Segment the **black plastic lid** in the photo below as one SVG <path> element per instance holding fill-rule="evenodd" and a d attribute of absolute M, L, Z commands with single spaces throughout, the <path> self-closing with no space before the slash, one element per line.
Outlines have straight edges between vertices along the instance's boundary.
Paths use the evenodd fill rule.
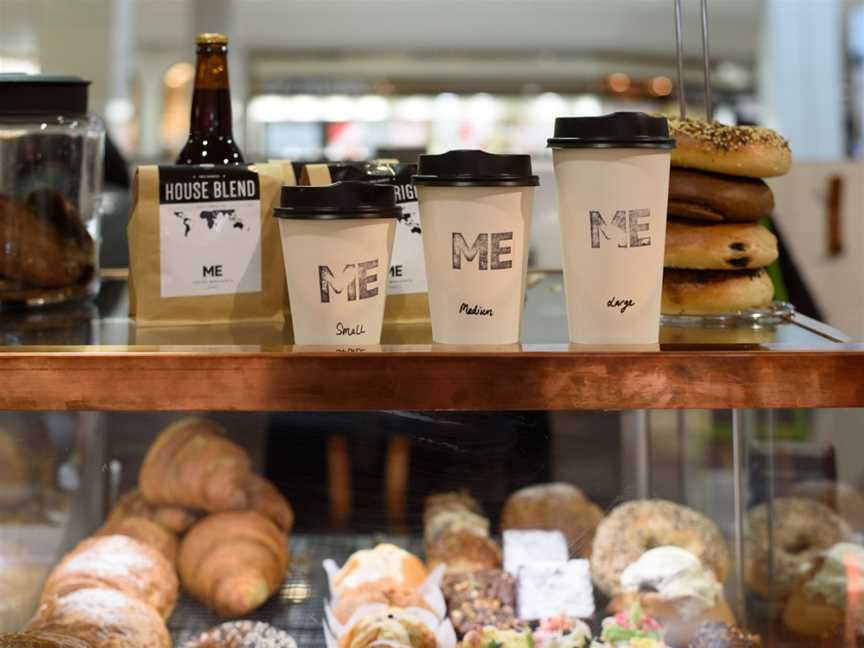
<path fill-rule="evenodd" d="M 279 218 L 317 220 L 327 220 L 365 218 L 399 218 L 402 214 L 402 209 L 396 203 L 395 189 L 392 185 L 374 184 L 366 182 L 342 181 L 330 185 L 316 186 L 283 186 L 281 192 L 280 206 L 274 209 L 274 216 Z"/>
<path fill-rule="evenodd" d="M 11 74 L 0 74 L 0 115 L 7 116 L 48 115 L 83 116 L 87 114 L 88 104 L 88 87 L 90 82 L 74 76 Z"/>
<path fill-rule="evenodd" d="M 479 150 L 453 150 L 439 155 L 419 155 L 418 173 L 412 177 L 414 185 L 472 187 L 495 186 L 539 186 L 539 179 L 532 171 L 531 157 L 527 155 L 504 155 L 492 154 Z"/>
<path fill-rule="evenodd" d="M 666 118 L 635 112 L 618 112 L 596 117 L 564 117 L 555 119 L 554 137 L 548 139 L 547 146 L 551 148 L 646 148 L 669 149 L 675 148 L 675 140 L 669 136 L 668 123 Z"/>

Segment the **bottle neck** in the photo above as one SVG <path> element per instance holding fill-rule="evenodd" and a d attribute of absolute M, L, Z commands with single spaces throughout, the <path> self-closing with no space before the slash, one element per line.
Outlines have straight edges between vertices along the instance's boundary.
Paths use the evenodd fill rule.
<path fill-rule="evenodd" d="M 195 86 L 193 94 L 189 133 L 197 135 L 219 135 L 231 137 L 233 132 L 231 104 L 227 60 L 227 46 L 223 44 L 201 44 L 197 48 Z"/>

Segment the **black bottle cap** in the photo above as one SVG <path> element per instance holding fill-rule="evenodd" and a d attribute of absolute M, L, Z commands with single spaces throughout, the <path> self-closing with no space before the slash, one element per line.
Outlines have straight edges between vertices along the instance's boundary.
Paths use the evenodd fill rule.
<path fill-rule="evenodd" d="M 412 177 L 414 185 L 474 187 L 495 186 L 539 186 L 539 179 L 532 171 L 531 157 L 527 155 L 504 155 L 492 154 L 479 150 L 453 150 L 439 155 L 420 155 L 418 173 Z"/>
<path fill-rule="evenodd" d="M 611 114 L 595 117 L 563 117 L 555 119 L 554 136 L 548 140 L 547 146 L 551 148 L 646 148 L 671 149 L 675 147 L 675 140 L 669 136 L 668 123 L 665 117 L 654 116 L 637 112 L 617 112 Z"/>
<path fill-rule="evenodd" d="M 322 186 L 283 186 L 281 192 L 280 206 L 274 209 L 274 216 L 278 218 L 316 220 L 326 220 L 364 218 L 399 218 L 402 214 L 402 209 L 396 204 L 395 187 L 388 185 L 351 181 L 344 181 Z"/>
<path fill-rule="evenodd" d="M 87 115 L 88 101 L 88 87 L 90 82 L 74 76 L 40 75 L 19 74 L 0 74 L 0 116 L 65 116 L 80 117 Z"/>

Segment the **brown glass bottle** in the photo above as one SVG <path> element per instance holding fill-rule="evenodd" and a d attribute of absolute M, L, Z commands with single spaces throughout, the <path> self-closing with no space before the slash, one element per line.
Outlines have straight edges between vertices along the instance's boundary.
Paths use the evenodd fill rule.
<path fill-rule="evenodd" d="M 220 34 L 200 34 L 196 39 L 197 52 L 195 81 L 191 112 L 189 137 L 177 159 L 177 164 L 191 165 L 196 164 L 239 165 L 245 162 L 233 136 L 231 102 L 227 63 L 227 37 Z"/>

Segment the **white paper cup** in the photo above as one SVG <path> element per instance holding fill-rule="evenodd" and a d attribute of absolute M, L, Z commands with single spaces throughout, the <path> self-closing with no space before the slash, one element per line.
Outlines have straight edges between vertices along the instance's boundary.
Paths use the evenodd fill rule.
<path fill-rule="evenodd" d="M 323 206 L 317 211 L 304 212 L 304 192 L 321 191 L 340 185 L 360 185 L 375 193 L 383 191 L 393 194 L 393 188 L 359 183 L 339 183 L 326 187 L 284 187 L 279 220 L 295 345 L 334 345 L 349 347 L 357 345 L 380 344 L 389 267 L 395 233 L 396 219 L 391 216 L 376 217 L 371 211 L 351 213 L 343 201 L 355 191 L 363 193 L 365 189 L 342 190 L 330 212 Z M 285 215 L 286 203 L 293 202 L 292 211 Z"/>
<path fill-rule="evenodd" d="M 419 173 L 415 179 L 423 222 L 423 243 L 430 307 L 433 342 L 455 345 L 503 345 L 519 343 L 525 291 L 533 195 L 537 176 L 530 176 L 530 158 L 526 156 L 496 156 L 478 151 L 455 151 L 439 156 L 421 156 Z M 494 170 L 500 173 L 515 159 L 523 166 L 521 179 L 495 180 Z M 427 161 L 432 157 L 445 168 L 456 167 L 457 180 L 427 173 L 434 165 Z M 461 167 L 473 162 L 481 166 L 473 180 Z"/>
<path fill-rule="evenodd" d="M 629 143 L 626 133 L 616 132 L 617 141 L 603 135 L 604 120 L 614 120 L 634 113 L 620 113 L 598 119 L 595 147 L 587 135 L 581 147 L 578 137 L 572 147 L 555 148 L 553 156 L 558 196 L 564 282 L 570 341 L 575 344 L 641 345 L 658 343 L 667 209 L 671 141 L 658 134 L 650 141 L 640 141 L 637 133 Z M 552 147 L 568 141 L 560 137 L 559 119 L 556 123 L 556 139 L 550 140 Z M 657 120 L 647 116 L 639 116 L 637 126 L 642 119 Z"/>

